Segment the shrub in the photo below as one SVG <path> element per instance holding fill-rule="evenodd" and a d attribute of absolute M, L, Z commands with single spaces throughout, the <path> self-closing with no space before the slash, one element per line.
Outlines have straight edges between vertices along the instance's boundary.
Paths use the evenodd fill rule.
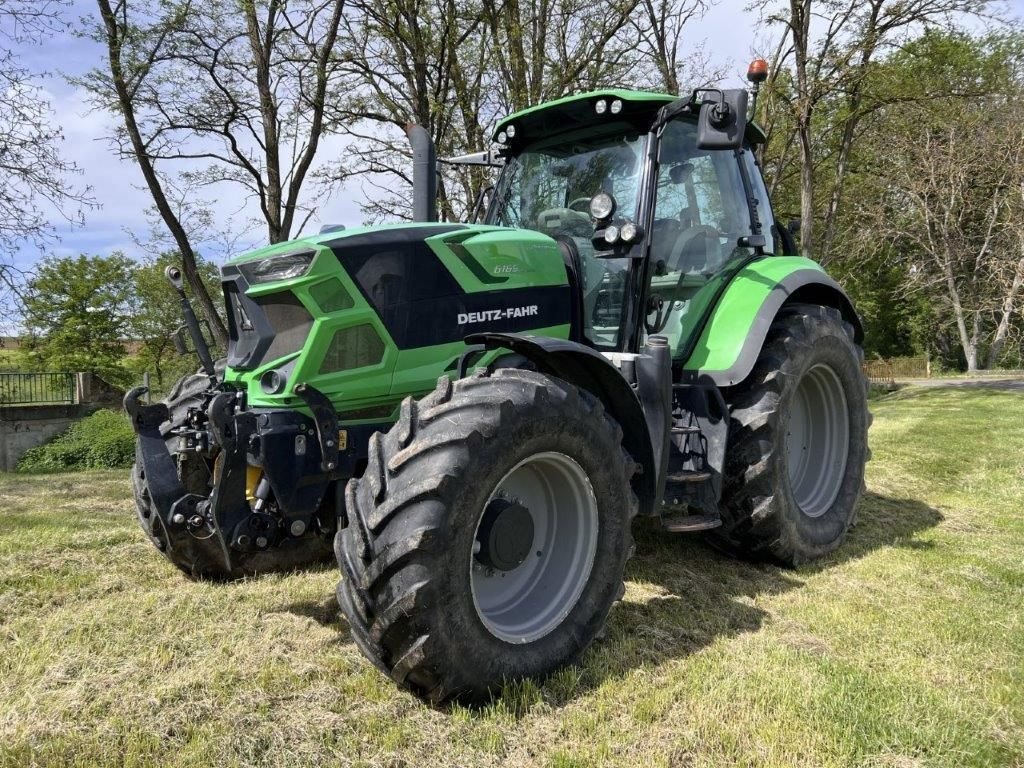
<path fill-rule="evenodd" d="M 134 460 L 135 446 L 135 436 L 126 415 L 107 410 L 100 410 L 71 426 L 68 430 L 44 445 L 33 448 L 26 452 L 19 461 L 17 469 L 22 472 L 47 472 L 105 468 L 129 468 Z"/>

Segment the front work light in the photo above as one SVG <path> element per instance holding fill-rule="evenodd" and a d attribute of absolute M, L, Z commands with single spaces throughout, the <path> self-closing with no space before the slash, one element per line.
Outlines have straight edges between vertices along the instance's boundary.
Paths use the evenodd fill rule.
<path fill-rule="evenodd" d="M 620 237 L 626 242 L 632 242 L 636 240 L 640 234 L 639 229 L 636 224 L 630 221 L 626 221 L 620 228 Z"/>
<path fill-rule="evenodd" d="M 616 204 L 614 198 L 608 192 L 600 192 L 590 199 L 589 210 L 592 218 L 598 221 L 602 221 L 611 218 L 615 210 Z"/>
<path fill-rule="evenodd" d="M 604 241 L 610 245 L 614 244 L 618 241 L 620 232 L 618 227 L 614 225 L 609 225 L 604 231 Z"/>
<path fill-rule="evenodd" d="M 601 115 L 605 113 L 607 109 L 607 102 L 603 98 L 595 103 L 595 110 L 598 115 Z"/>
<path fill-rule="evenodd" d="M 616 99 L 611 102 L 610 108 L 611 114 L 616 115 L 622 111 L 623 103 L 620 99 Z"/>
<path fill-rule="evenodd" d="M 301 251 L 268 258 L 240 265 L 241 270 L 251 285 L 295 278 L 304 275 L 311 266 L 315 253 L 311 251 Z"/>

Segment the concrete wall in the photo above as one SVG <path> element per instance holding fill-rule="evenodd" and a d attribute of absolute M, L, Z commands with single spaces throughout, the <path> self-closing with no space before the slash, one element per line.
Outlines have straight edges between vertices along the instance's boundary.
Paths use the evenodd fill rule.
<path fill-rule="evenodd" d="M 0 471 L 14 471 L 18 461 L 28 449 L 40 445 L 69 428 L 74 422 L 96 411 L 100 407 L 92 403 L 82 405 L 52 405 L 12 406 L 0 407 Z"/>

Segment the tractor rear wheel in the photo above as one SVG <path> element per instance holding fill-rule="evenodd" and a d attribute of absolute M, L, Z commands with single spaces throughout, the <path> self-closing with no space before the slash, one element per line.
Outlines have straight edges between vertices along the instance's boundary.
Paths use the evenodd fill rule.
<path fill-rule="evenodd" d="M 788 565 L 797 565 L 825 555 L 839 546 L 854 518 L 864 484 L 864 466 L 868 457 L 867 432 L 871 420 L 867 409 L 866 382 L 862 372 L 863 352 L 855 342 L 853 329 L 836 309 L 812 305 L 793 305 L 784 309 L 772 324 L 754 370 L 742 384 L 723 391 L 730 411 L 730 441 L 725 464 L 722 504 L 723 526 L 712 534 L 712 540 L 734 554 L 767 557 Z"/>
<path fill-rule="evenodd" d="M 137 460 L 132 468 L 132 481 L 138 521 L 147 537 L 170 562 L 190 577 L 199 579 L 230 580 L 267 572 L 301 568 L 328 559 L 332 553 L 333 526 L 322 534 L 312 533 L 298 539 L 286 539 L 276 548 L 263 552 L 235 554 L 234 568 L 228 571 L 219 557 L 211 561 L 204 561 L 197 551 L 186 551 L 169 547 L 167 534 L 156 510 L 152 504 L 144 472 Z M 211 386 L 210 377 L 203 373 L 183 376 L 172 388 L 165 401 L 170 418 L 160 428 L 173 455 L 171 430 L 184 424 L 190 408 L 205 407 Z M 196 453 L 176 454 L 179 478 L 187 492 L 202 496 L 211 495 L 212 462 Z M 324 517 L 333 522 L 334 514 Z"/>
<path fill-rule="evenodd" d="M 406 398 L 398 421 L 387 435 L 375 434 L 370 442 L 368 465 L 361 479 L 350 481 L 346 491 L 347 526 L 337 533 L 335 547 L 343 577 L 338 586 L 338 601 L 364 654 L 397 683 L 435 704 L 450 698 L 477 702 L 509 680 L 545 675 L 577 658 L 602 629 L 612 603 L 623 595 L 623 569 L 633 547 L 630 524 L 638 506 L 629 482 L 635 465 L 621 446 L 622 431 L 596 398 L 559 379 L 526 370 L 502 369 L 454 382 L 442 377 L 435 391 L 418 402 Z"/>

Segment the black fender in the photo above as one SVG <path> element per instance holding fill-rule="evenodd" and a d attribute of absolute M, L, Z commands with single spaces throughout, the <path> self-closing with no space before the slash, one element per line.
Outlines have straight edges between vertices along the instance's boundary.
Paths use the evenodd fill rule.
<path fill-rule="evenodd" d="M 591 393 L 600 399 L 606 410 L 616 419 L 623 431 L 623 445 L 640 467 L 639 472 L 633 477 L 632 484 L 640 505 L 639 514 L 653 515 L 657 496 L 658 477 L 651 437 L 640 401 L 636 393 L 615 365 L 593 348 L 571 340 L 536 336 L 485 332 L 467 336 L 465 340 L 468 345 L 481 345 L 488 349 L 506 348 L 530 360 L 540 372 L 555 376 Z"/>
<path fill-rule="evenodd" d="M 863 324 L 846 292 L 836 281 L 820 270 L 807 268 L 793 271 L 775 285 L 763 301 L 748 331 L 739 354 L 732 366 L 724 370 L 699 370 L 683 366 L 681 382 L 689 383 L 709 379 L 720 387 L 729 387 L 743 382 L 753 369 L 766 339 L 770 326 L 785 305 L 797 303 L 813 304 L 836 308 L 853 328 L 856 342 L 862 344 L 864 336 Z M 698 342 L 707 343 L 709 315 L 708 320 L 700 330 Z"/>

